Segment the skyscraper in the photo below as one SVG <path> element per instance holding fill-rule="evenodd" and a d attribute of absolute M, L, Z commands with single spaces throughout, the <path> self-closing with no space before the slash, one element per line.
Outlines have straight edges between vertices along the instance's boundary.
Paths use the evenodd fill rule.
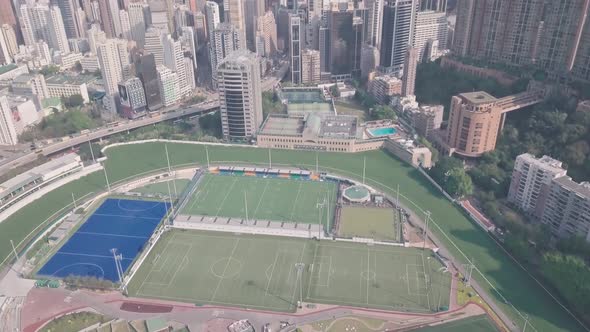
<path fill-rule="evenodd" d="M 213 32 L 217 28 L 220 23 L 220 16 L 219 5 L 215 2 L 211 1 L 207 1 L 205 6 L 206 10 L 205 14 L 207 23 L 207 29 L 210 41 L 212 38 L 211 36 Z"/>
<path fill-rule="evenodd" d="M 131 38 L 136 42 L 139 48 L 144 48 L 145 42 L 146 22 L 151 19 L 150 15 L 150 10 L 148 5 L 144 3 L 130 3 L 128 9 Z"/>
<path fill-rule="evenodd" d="M 120 10 L 119 13 L 121 28 L 121 38 L 123 38 L 127 40 L 132 40 L 131 35 L 131 31 L 130 18 L 128 12 L 125 10 Z"/>
<path fill-rule="evenodd" d="M 0 64 L 5 64 L 12 63 L 14 55 L 18 53 L 18 46 L 15 32 L 12 25 L 6 24 L 2 24 L 0 27 Z"/>
<path fill-rule="evenodd" d="M 100 0 L 98 4 L 100 12 L 100 16 L 103 30 L 108 38 L 117 38 L 121 33 L 121 26 L 119 14 L 118 0 Z"/>
<path fill-rule="evenodd" d="M 85 28 L 78 26 L 79 22 L 77 18 L 77 13 L 79 5 L 77 0 L 51 0 L 49 4 L 59 7 L 63 21 L 64 28 L 68 39 L 79 38 L 81 37 L 80 31 Z"/>
<path fill-rule="evenodd" d="M 361 52 L 364 41 L 364 19 L 366 16 L 366 11 L 360 2 L 356 8 L 353 2 L 346 3 L 331 3 L 329 10 L 325 12 L 326 18 L 326 22 L 320 31 L 320 51 L 322 59 L 322 70 L 331 73 L 332 78 L 339 79 L 349 78 L 352 76 L 360 76 L 361 62 Z"/>
<path fill-rule="evenodd" d="M 12 112 L 6 96 L 0 96 L 0 145 L 16 145 L 18 142 L 18 135 L 15 126 Z"/>
<path fill-rule="evenodd" d="M 0 12 L 0 25 L 7 24 L 11 26 L 15 32 L 15 34 L 17 37 L 17 41 L 22 38 L 20 32 L 19 26 L 16 14 L 18 9 L 17 4 L 10 0 L 0 0 L 0 8 L 3 8 Z"/>
<path fill-rule="evenodd" d="M 445 12 L 429 11 L 419 11 L 417 15 L 413 46 L 418 49 L 418 56 L 420 61 L 424 61 L 424 56 L 428 45 L 434 41 L 438 41 L 438 49 L 446 49 L 446 45 L 448 32 L 448 24 Z"/>
<path fill-rule="evenodd" d="M 385 68 L 389 71 L 399 71 L 403 65 L 407 47 L 413 43 L 415 22 L 419 4 L 418 0 L 389 0 L 384 8 L 383 21 L 383 25 L 380 60 L 381 66 Z"/>
<path fill-rule="evenodd" d="M 427 11 L 446 12 L 447 4 L 447 0 L 421 0 L 420 6 L 420 10 L 423 11 Z"/>
<path fill-rule="evenodd" d="M 244 43 L 243 46 L 247 45 L 246 44 L 246 26 L 244 10 L 244 0 L 224 0 L 224 12 L 227 19 L 226 22 L 228 22 L 236 28 L 239 35 L 240 42 Z"/>
<path fill-rule="evenodd" d="M 180 98 L 189 94 L 191 91 L 192 84 L 187 80 L 187 76 L 186 69 L 184 61 L 184 54 L 182 50 L 181 42 L 173 39 L 169 33 L 163 40 L 164 50 L 164 65 L 177 74 L 178 78 L 179 87 L 178 96 Z"/>
<path fill-rule="evenodd" d="M 123 80 L 123 65 L 121 61 L 121 56 L 117 40 L 113 39 L 109 39 L 105 42 L 97 46 L 97 57 L 99 62 L 104 83 L 105 91 L 107 95 L 118 95 L 118 83 Z"/>
<path fill-rule="evenodd" d="M 162 107 L 162 102 L 160 93 L 158 77 L 155 60 L 153 54 L 148 54 L 144 55 L 137 55 L 134 60 L 136 72 L 138 77 L 141 81 L 146 95 L 147 106 L 150 111 L 156 110 Z"/>
<path fill-rule="evenodd" d="M 262 107 L 260 66 L 258 58 L 252 53 L 246 50 L 240 50 L 233 53 L 224 59 L 218 66 L 218 75 L 219 95 L 223 135 L 225 139 L 240 140 L 246 140 L 255 136 L 257 131 L 263 120 Z"/>
<path fill-rule="evenodd" d="M 414 95 L 415 84 L 416 76 L 416 71 L 418 60 L 419 53 L 418 49 L 412 47 L 408 47 L 406 53 L 404 65 L 403 72 L 402 88 L 401 95 L 405 97 L 409 96 Z"/>
<path fill-rule="evenodd" d="M 55 50 L 59 50 L 63 54 L 68 54 L 70 51 L 69 45 L 64 26 L 60 9 L 56 6 L 50 6 L 48 13 L 48 21 L 49 35 L 50 39 L 48 42 L 50 47 Z"/>
<path fill-rule="evenodd" d="M 291 75 L 292 83 L 297 84 L 301 84 L 301 56 L 302 40 L 301 40 L 303 36 L 302 31 L 302 21 L 299 15 L 295 14 L 289 14 L 289 58 L 291 67 Z"/>
<path fill-rule="evenodd" d="M 272 11 L 268 11 L 262 16 L 258 17 L 257 30 L 257 36 L 263 40 L 262 42 L 264 46 L 264 52 L 257 50 L 257 54 L 262 54 L 267 57 L 275 54 L 277 50 L 277 27 L 274 15 Z"/>
<path fill-rule="evenodd" d="M 383 19 L 383 14 L 384 0 L 366 0 L 365 3 L 365 7 L 367 10 L 367 22 L 365 22 L 366 37 L 366 42 L 370 45 L 375 47 L 380 48 L 381 41 L 382 37 Z"/>
<path fill-rule="evenodd" d="M 160 64 L 157 68 L 159 87 L 162 100 L 163 106 L 170 106 L 176 103 L 180 99 L 179 93 L 180 87 L 178 77 L 178 75 L 165 66 Z"/>
<path fill-rule="evenodd" d="M 150 26 L 146 31 L 145 35 L 144 54 L 153 54 L 157 66 L 163 64 L 164 58 L 164 51 L 162 42 L 163 34 L 161 30 L 154 26 Z"/>
<path fill-rule="evenodd" d="M 242 48 L 242 43 L 240 40 L 240 35 L 237 29 L 231 24 L 222 23 L 212 32 L 210 43 L 210 56 L 212 72 L 212 76 L 214 87 L 217 83 L 217 65 L 227 56 L 233 52 Z"/>

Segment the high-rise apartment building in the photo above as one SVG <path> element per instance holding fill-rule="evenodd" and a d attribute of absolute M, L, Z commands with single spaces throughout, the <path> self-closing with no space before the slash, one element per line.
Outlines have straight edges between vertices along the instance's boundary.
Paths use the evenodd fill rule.
<path fill-rule="evenodd" d="M 408 47 L 406 53 L 403 71 L 402 87 L 401 96 L 405 97 L 414 95 L 416 75 L 417 66 L 419 53 L 418 49 L 412 47 Z"/>
<path fill-rule="evenodd" d="M 320 58 L 320 52 L 317 50 L 308 49 L 304 49 L 301 53 L 301 84 L 319 84 L 321 79 Z"/>
<path fill-rule="evenodd" d="M 147 54 L 145 55 L 137 55 L 134 60 L 136 74 L 141 81 L 145 92 L 147 106 L 150 111 L 156 110 L 162 107 L 162 102 L 160 92 L 159 83 L 155 60 L 153 54 Z"/>
<path fill-rule="evenodd" d="M 205 15 L 207 23 L 207 31 L 209 35 L 209 39 L 212 39 L 211 35 L 215 29 L 219 26 L 220 22 L 220 13 L 219 6 L 216 2 L 212 1 L 207 1 L 205 7 Z"/>
<path fill-rule="evenodd" d="M 447 4 L 447 0 L 421 0 L 420 6 L 420 10 L 423 11 L 429 11 L 446 12 Z"/>
<path fill-rule="evenodd" d="M 515 0 L 493 1 L 459 0 L 457 7 L 457 14 L 452 51 L 458 55 L 478 58 L 494 62 L 501 62 L 517 65 L 526 65 L 533 64 L 551 73 L 562 76 L 571 72 L 575 77 L 581 72 L 574 69 L 577 59 L 587 57 L 588 47 L 584 48 L 584 40 L 589 40 L 587 24 L 589 20 L 590 0 Z"/>
<path fill-rule="evenodd" d="M 405 60 L 406 52 L 408 45 L 413 45 L 414 38 L 416 17 L 417 17 L 419 0 L 388 0 L 384 8 L 380 62 L 382 67 L 389 71 L 395 72 L 401 69 Z"/>
<path fill-rule="evenodd" d="M 70 49 L 60 9 L 56 6 L 51 6 L 48 11 L 48 23 L 49 35 L 50 39 L 48 41 L 49 46 L 55 50 L 59 50 L 62 54 L 66 54 L 70 52 Z"/>
<path fill-rule="evenodd" d="M 301 84 L 301 50 L 303 34 L 302 33 L 302 29 L 303 21 L 299 15 L 295 14 L 289 14 L 289 57 L 292 83 L 297 84 Z"/>
<path fill-rule="evenodd" d="M 161 65 L 157 67 L 159 87 L 160 91 L 160 95 L 162 99 L 162 103 L 164 107 L 170 106 L 176 103 L 180 98 L 179 93 L 180 87 L 178 77 L 179 76 L 168 68 L 167 66 Z"/>
<path fill-rule="evenodd" d="M 14 145 L 18 144 L 18 134 L 16 130 L 14 121 L 12 111 L 6 96 L 0 96 L 0 145 Z"/>
<path fill-rule="evenodd" d="M 244 9 L 244 0 L 224 0 L 224 11 L 226 20 L 223 22 L 228 22 L 236 28 L 240 38 L 240 42 L 245 43 L 241 46 L 246 47 L 246 22 Z"/>
<path fill-rule="evenodd" d="M 416 25 L 415 29 L 413 47 L 417 48 L 419 53 L 418 56 L 420 61 L 424 61 L 426 57 L 430 52 L 427 51 L 427 47 L 435 41 L 438 41 L 438 49 L 445 49 L 448 36 L 448 26 L 446 14 L 445 12 L 431 11 L 418 11 L 416 19 Z"/>
<path fill-rule="evenodd" d="M 360 76 L 361 70 L 361 60 L 362 46 L 364 43 L 364 21 L 367 11 L 360 2 L 357 6 L 352 2 L 342 3 L 331 3 L 329 9 L 325 12 L 326 18 L 325 24 L 320 31 L 320 49 L 322 60 L 322 71 L 330 73 L 332 78 L 339 80 L 349 78 L 353 76 Z"/>
<path fill-rule="evenodd" d="M 162 0 L 148 0 L 148 4 L 150 8 L 151 18 L 151 25 L 152 25 L 160 29 L 164 33 L 172 33 L 174 30 L 173 22 L 174 20 L 174 12 L 173 7 L 174 1 Z"/>
<path fill-rule="evenodd" d="M 375 47 L 380 48 L 381 41 L 382 37 L 383 21 L 383 16 L 384 0 L 365 0 L 365 7 L 367 10 L 367 20 L 365 23 L 365 36 L 366 42 L 370 45 Z"/>
<path fill-rule="evenodd" d="M 18 52 L 18 47 L 16 35 L 12 25 L 6 24 L 2 24 L 0 27 L 0 64 L 8 64 L 14 62 L 14 57 Z"/>
<path fill-rule="evenodd" d="M 567 176 L 562 176 L 552 180 L 548 197 L 546 201 L 542 217 L 541 222 L 549 227 L 553 236 L 564 238 L 575 236 L 581 237 L 590 243 L 590 182 L 577 183 Z"/>
<path fill-rule="evenodd" d="M 51 0 L 49 4 L 57 6 L 60 9 L 66 34 L 68 39 L 78 38 L 82 37 L 80 32 L 84 30 L 84 26 L 79 26 L 79 20 L 77 19 L 79 4 L 77 0 Z"/>
<path fill-rule="evenodd" d="M 540 158 L 536 158 L 530 154 L 527 153 L 517 156 L 514 166 L 508 196 L 508 201 L 527 213 L 538 219 L 542 217 L 543 212 L 550 189 L 552 180 L 566 175 L 567 171 L 562 168 L 562 162 L 547 156 Z"/>
<path fill-rule="evenodd" d="M 196 33 L 197 39 L 199 45 L 203 45 L 207 42 L 208 38 L 208 33 L 206 15 L 201 12 L 196 12 L 194 15 L 194 28 Z"/>
<path fill-rule="evenodd" d="M 87 31 L 88 41 L 90 52 L 96 54 L 97 52 L 97 46 L 101 43 L 105 42 L 107 38 L 105 33 L 101 30 L 99 25 L 97 24 L 93 24 L 89 30 Z"/>
<path fill-rule="evenodd" d="M 7 24 L 11 26 L 16 32 L 18 28 L 16 16 L 15 6 L 14 8 L 15 3 L 11 0 L 0 0 L 0 7 L 3 10 L 0 10 L 0 25 Z"/>
<path fill-rule="evenodd" d="M 121 33 L 121 26 L 119 14 L 119 8 L 117 0 L 102 0 L 98 1 L 98 5 L 100 13 L 100 17 L 102 25 L 102 28 L 108 38 L 118 38 Z"/>
<path fill-rule="evenodd" d="M 183 53 L 181 42 L 173 39 L 170 34 L 163 39 L 164 51 L 164 65 L 177 74 L 179 86 L 178 97 L 179 99 L 191 93 L 194 84 L 194 79 L 192 83 L 187 79 L 187 74 L 184 59 L 184 51 Z"/>
<path fill-rule="evenodd" d="M 124 65 L 121 60 L 120 45 L 116 39 L 109 39 L 105 42 L 97 46 L 97 55 L 100 66 L 104 84 L 105 91 L 107 95 L 118 95 L 118 83 L 123 80 L 123 69 Z"/>
<path fill-rule="evenodd" d="M 163 36 L 165 36 L 160 29 L 154 26 L 151 26 L 146 29 L 145 35 L 144 54 L 153 54 L 157 65 L 162 65 L 164 62 L 164 57 Z"/>
<path fill-rule="evenodd" d="M 257 131 L 263 120 L 262 107 L 260 66 L 259 61 L 255 54 L 245 50 L 241 50 L 232 53 L 221 62 L 218 67 L 218 84 L 223 136 L 227 139 L 238 140 L 246 140 L 255 136 Z"/>
<path fill-rule="evenodd" d="M 242 45 L 239 32 L 232 24 L 221 23 L 211 34 L 212 39 L 210 41 L 210 59 L 211 63 L 213 84 L 217 85 L 217 65 L 226 57 L 234 51 L 242 49 Z"/>
<path fill-rule="evenodd" d="M 269 57 L 275 54 L 277 50 L 277 27 L 274 15 L 272 11 L 267 11 L 263 16 L 258 17 L 257 24 L 257 37 L 262 40 L 263 50 L 256 50 L 257 54 Z"/>
<path fill-rule="evenodd" d="M 149 7 L 146 3 L 130 3 L 128 9 L 129 20 L 131 39 L 135 41 L 139 48 L 143 48 L 145 44 L 145 36 L 147 23 L 151 19 L 151 15 Z"/>
<path fill-rule="evenodd" d="M 121 38 L 128 40 L 133 40 L 131 34 L 131 28 L 130 19 L 128 11 L 124 10 L 120 10 L 119 13 L 120 22 L 121 26 Z"/>

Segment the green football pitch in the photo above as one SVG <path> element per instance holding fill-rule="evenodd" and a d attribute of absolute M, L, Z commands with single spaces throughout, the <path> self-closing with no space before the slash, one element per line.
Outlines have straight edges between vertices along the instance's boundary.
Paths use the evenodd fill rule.
<path fill-rule="evenodd" d="M 431 312 L 442 306 L 448 306 L 450 291 L 450 275 L 442 269 L 442 265 L 428 253 L 420 249 L 341 242 L 266 236 L 239 235 L 231 233 L 179 230 L 172 230 L 162 236 L 130 282 L 129 291 L 132 296 L 172 300 L 202 304 L 214 304 L 290 312 L 294 311 L 300 296 L 306 302 L 337 304 L 392 310 L 418 312 Z M 304 263 L 300 279 L 298 274 L 297 263 Z"/>
<path fill-rule="evenodd" d="M 339 236 L 348 238 L 357 237 L 369 238 L 380 241 L 401 241 L 401 228 L 400 213 L 397 209 L 353 206 L 343 206 L 341 210 L 340 221 L 338 232 Z"/>
<path fill-rule="evenodd" d="M 332 222 L 336 199 L 337 185 L 333 182 L 329 182 L 294 180 L 279 178 L 267 178 L 257 177 L 205 174 L 195 191 L 189 199 L 180 214 L 247 218 L 250 219 L 295 222 L 311 224 L 317 224 L 321 220 L 321 225 L 326 225 L 326 218 L 330 226 Z M 328 210 L 317 204 L 325 201 L 328 203 Z"/>

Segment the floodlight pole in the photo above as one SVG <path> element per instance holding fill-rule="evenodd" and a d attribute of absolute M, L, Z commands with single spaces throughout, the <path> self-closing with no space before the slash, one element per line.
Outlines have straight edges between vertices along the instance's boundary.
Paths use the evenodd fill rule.
<path fill-rule="evenodd" d="M 94 164 L 96 162 L 92 147 L 90 139 L 88 142 L 92 158 Z"/>
<path fill-rule="evenodd" d="M 173 202 L 171 196 L 170 184 L 169 181 L 166 181 L 168 191 L 169 195 L 168 199 L 169 199 L 171 212 L 172 213 L 168 214 L 170 224 L 172 224 L 173 220 L 172 221 L 172 216 L 174 213 L 174 209 Z"/>
<path fill-rule="evenodd" d="M 207 165 L 208 169 L 210 167 L 210 163 L 208 149 L 207 145 L 205 145 L 206 155 Z"/>
<path fill-rule="evenodd" d="M 18 254 L 14 245 L 13 240 L 10 240 L 10 241 L 14 255 L 15 255 L 16 260 L 20 259 L 19 258 Z"/>
<path fill-rule="evenodd" d="M 319 174 L 319 154 L 316 150 L 316 173 Z"/>
<path fill-rule="evenodd" d="M 522 332 L 526 332 L 527 327 L 529 318 L 528 314 L 525 314 L 524 318 L 525 320 L 523 330 Z"/>
<path fill-rule="evenodd" d="M 168 168 L 168 173 L 170 174 L 172 173 L 171 168 L 168 151 L 167 146 L 168 145 L 165 145 L 165 149 L 167 162 Z M 174 193 L 175 191 L 175 197 L 178 197 L 178 194 L 175 181 L 173 183 Z"/>
<path fill-rule="evenodd" d="M 366 160 L 366 156 L 364 156 L 363 161 L 363 170 L 362 183 L 365 184 L 365 176 Z"/>
<path fill-rule="evenodd" d="M 77 209 L 77 205 L 73 192 L 71 194 L 73 202 L 74 208 Z"/>
<path fill-rule="evenodd" d="M 271 151 L 270 147 L 268 151 L 269 161 L 269 169 L 272 169 L 272 159 L 271 155 Z"/>
<path fill-rule="evenodd" d="M 424 236 L 423 249 L 425 249 L 428 236 L 428 227 L 430 216 L 430 211 L 426 211 L 425 226 L 423 236 Z"/>
<path fill-rule="evenodd" d="M 302 293 L 303 293 L 302 288 L 302 274 L 305 264 L 300 262 L 298 263 L 296 263 L 295 266 L 297 270 L 297 275 L 299 283 L 300 295 L 300 299 L 299 303 L 301 306 L 303 302 Z"/>
<path fill-rule="evenodd" d="M 400 209 L 399 200 L 399 194 L 400 196 L 399 187 L 399 182 L 397 185 L 397 193 L 396 202 L 396 206 L 398 210 Z"/>
<path fill-rule="evenodd" d="M 104 173 L 107 186 L 108 191 L 110 194 L 111 190 L 108 177 L 106 169 L 106 164 L 103 164 L 103 169 Z"/>
<path fill-rule="evenodd" d="M 248 226 L 249 222 L 248 214 L 247 199 L 247 193 L 248 192 L 244 191 L 245 210 L 246 216 L 246 223 Z"/>
<path fill-rule="evenodd" d="M 329 196 L 329 191 L 326 195 L 325 201 L 326 203 L 326 234 L 329 234 L 329 213 L 330 209 L 328 208 Z"/>

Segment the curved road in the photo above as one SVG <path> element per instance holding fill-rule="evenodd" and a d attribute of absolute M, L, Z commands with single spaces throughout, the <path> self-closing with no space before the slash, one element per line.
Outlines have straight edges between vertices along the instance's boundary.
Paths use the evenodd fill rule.
<path fill-rule="evenodd" d="M 62 137 L 63 141 L 44 146 L 8 161 L 0 165 L 0 175 L 15 167 L 22 166 L 35 160 L 40 154 L 47 156 L 90 141 L 100 139 L 112 135 L 157 123 L 190 115 L 202 114 L 213 110 L 219 108 L 218 93 L 213 93 L 208 96 L 207 101 L 197 104 L 182 108 L 178 105 L 151 114 L 151 117 L 146 117 L 135 120 L 122 120 L 113 125 L 96 128 L 89 132 L 84 134 L 80 133 L 70 137 Z M 280 82 L 287 72 L 288 64 L 284 63 L 278 70 L 261 82 L 263 91 L 272 90 Z"/>

